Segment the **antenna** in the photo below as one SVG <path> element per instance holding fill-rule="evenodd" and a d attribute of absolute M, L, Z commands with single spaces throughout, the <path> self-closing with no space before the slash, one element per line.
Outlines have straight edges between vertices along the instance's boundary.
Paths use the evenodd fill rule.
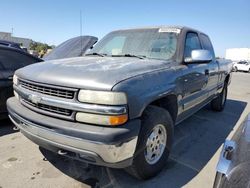
<path fill-rule="evenodd" d="M 80 35 L 81 39 L 80 40 L 81 54 L 81 56 L 83 52 L 82 49 L 83 51 L 82 46 L 83 48 L 82 44 L 83 46 L 82 41 L 82 10 L 80 10 Z"/>

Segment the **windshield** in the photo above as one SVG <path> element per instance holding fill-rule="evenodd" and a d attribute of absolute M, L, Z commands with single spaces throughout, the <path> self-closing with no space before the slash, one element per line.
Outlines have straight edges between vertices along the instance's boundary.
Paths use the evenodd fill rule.
<path fill-rule="evenodd" d="M 92 54 L 96 53 L 105 55 L 110 56 L 122 56 L 131 55 L 149 58 L 162 59 L 166 60 L 171 59 L 174 55 L 176 51 L 177 41 L 177 33 L 171 32 L 163 32 L 159 29 L 139 29 L 135 30 L 125 30 L 112 32 L 107 35 L 98 43 L 96 45 L 88 54 Z"/>

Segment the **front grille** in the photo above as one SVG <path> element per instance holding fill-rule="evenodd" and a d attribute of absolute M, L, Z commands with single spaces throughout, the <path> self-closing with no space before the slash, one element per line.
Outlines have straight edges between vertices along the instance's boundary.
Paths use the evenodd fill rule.
<path fill-rule="evenodd" d="M 19 80 L 19 84 L 22 85 L 20 86 L 31 91 L 47 95 L 52 96 L 63 98 L 69 99 L 73 99 L 74 97 L 75 91 L 73 91 L 65 89 L 54 88 L 46 86 L 44 86 L 28 82 L 21 80 Z"/>
<path fill-rule="evenodd" d="M 66 116 L 70 116 L 72 115 L 72 111 L 70 110 L 56 107 L 43 104 L 36 104 L 29 101 L 23 99 L 23 103 L 24 102 L 29 105 L 34 107 L 45 111 L 54 113 Z"/>

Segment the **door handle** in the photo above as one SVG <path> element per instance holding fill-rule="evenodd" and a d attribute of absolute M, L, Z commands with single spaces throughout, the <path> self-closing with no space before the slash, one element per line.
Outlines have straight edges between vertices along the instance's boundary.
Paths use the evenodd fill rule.
<path fill-rule="evenodd" d="M 9 76 L 8 79 L 9 80 L 13 80 L 13 76 Z"/>
<path fill-rule="evenodd" d="M 207 68 L 205 71 L 205 75 L 209 75 L 209 70 Z"/>

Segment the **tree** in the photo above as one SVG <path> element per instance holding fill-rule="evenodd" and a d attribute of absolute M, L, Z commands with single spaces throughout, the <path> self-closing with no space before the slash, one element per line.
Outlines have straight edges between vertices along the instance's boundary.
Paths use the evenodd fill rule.
<path fill-rule="evenodd" d="M 37 51 L 38 53 L 42 51 L 46 51 L 45 52 L 49 49 L 52 49 L 52 46 L 49 46 L 49 45 L 45 43 L 35 42 L 33 41 L 30 45 L 30 49 L 33 50 Z"/>

